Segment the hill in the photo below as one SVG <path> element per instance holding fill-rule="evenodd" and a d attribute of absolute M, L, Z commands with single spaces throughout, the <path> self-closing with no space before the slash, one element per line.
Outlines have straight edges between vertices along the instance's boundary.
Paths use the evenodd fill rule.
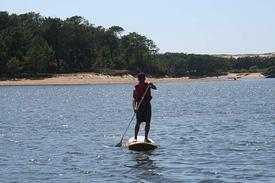
<path fill-rule="evenodd" d="M 225 58 L 233 58 L 238 59 L 236 58 L 252 57 L 256 57 L 267 58 L 271 58 L 275 57 L 275 52 L 270 52 L 268 53 L 252 54 L 217 54 L 212 56 L 215 56 Z"/>

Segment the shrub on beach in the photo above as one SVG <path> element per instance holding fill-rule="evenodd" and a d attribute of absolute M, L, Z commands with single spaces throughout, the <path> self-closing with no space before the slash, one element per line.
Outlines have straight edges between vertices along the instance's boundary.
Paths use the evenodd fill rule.
<path fill-rule="evenodd" d="M 271 66 L 273 67 L 269 67 L 263 74 L 267 77 L 271 78 L 275 78 L 275 66 Z"/>

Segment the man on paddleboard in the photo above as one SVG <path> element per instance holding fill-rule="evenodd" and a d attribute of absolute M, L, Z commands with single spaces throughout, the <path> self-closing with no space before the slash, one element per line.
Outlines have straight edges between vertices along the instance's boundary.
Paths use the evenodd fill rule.
<path fill-rule="evenodd" d="M 150 131 L 151 113 L 151 104 L 150 102 L 152 98 L 151 93 L 151 89 L 157 90 L 155 89 L 157 89 L 155 85 L 151 83 L 145 81 L 146 78 L 144 73 L 139 73 L 138 76 L 138 84 L 135 85 L 135 88 L 133 92 L 133 108 L 136 113 L 136 114 L 135 136 L 134 137 L 136 141 L 139 130 L 141 122 L 145 122 L 145 137 L 144 142 L 150 143 L 150 140 L 148 139 L 149 129 Z"/>

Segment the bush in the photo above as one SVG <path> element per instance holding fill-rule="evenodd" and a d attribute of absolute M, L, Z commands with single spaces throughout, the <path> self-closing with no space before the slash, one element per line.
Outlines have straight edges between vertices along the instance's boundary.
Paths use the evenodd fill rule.
<path fill-rule="evenodd" d="M 273 67 L 269 67 L 263 74 L 268 77 L 271 78 L 275 78 L 275 66 L 271 66 Z"/>

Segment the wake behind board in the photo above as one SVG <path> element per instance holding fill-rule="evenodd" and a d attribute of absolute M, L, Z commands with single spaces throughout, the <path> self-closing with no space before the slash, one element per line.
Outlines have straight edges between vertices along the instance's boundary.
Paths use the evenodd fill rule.
<path fill-rule="evenodd" d="M 156 149 L 158 147 L 153 140 L 149 138 L 149 139 L 151 142 L 152 143 L 148 143 L 144 142 L 144 138 L 146 137 L 142 136 L 139 136 L 138 135 L 136 143 L 135 141 L 134 143 L 134 137 L 131 137 L 128 141 L 126 145 L 127 145 L 128 149 L 136 151 L 147 151 Z"/>

